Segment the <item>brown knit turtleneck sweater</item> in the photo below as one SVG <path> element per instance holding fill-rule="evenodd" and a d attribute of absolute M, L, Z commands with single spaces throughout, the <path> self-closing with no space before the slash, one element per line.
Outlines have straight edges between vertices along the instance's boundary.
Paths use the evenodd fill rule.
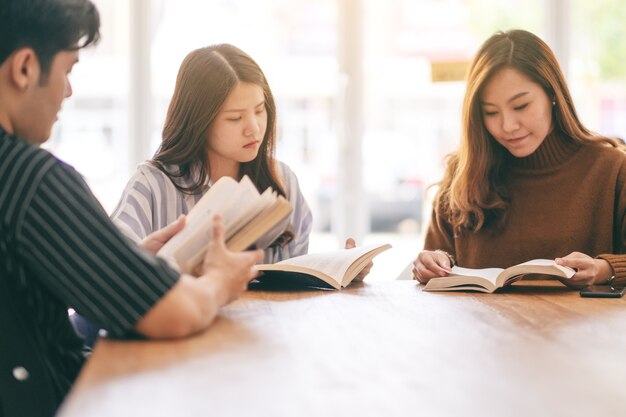
<path fill-rule="evenodd" d="M 506 185 L 511 197 L 506 223 L 500 232 L 496 233 L 488 227 L 476 233 L 467 232 L 455 237 L 450 234 L 451 227 L 443 216 L 440 207 L 435 210 L 426 238 L 425 250 L 443 249 L 453 254 L 460 266 L 471 268 L 506 267 L 533 259 L 563 257 L 576 250 L 594 257 L 598 256 L 608 261 L 614 269 L 617 282 L 626 282 L 626 255 L 620 255 L 626 252 L 626 154 L 620 150 L 608 147 L 578 144 L 553 134 L 548 136 L 533 154 L 522 159 L 507 155 L 506 168 L 510 170 Z"/>

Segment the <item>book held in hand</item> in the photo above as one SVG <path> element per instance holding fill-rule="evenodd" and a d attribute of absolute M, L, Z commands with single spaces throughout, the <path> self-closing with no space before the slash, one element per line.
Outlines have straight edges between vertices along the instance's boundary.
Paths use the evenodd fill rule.
<path fill-rule="evenodd" d="M 294 287 L 312 287 L 340 289 L 349 285 L 357 276 L 380 253 L 392 247 L 390 244 L 378 244 L 304 255 L 292 258 L 273 264 L 263 264 L 257 265 L 257 269 L 264 273 L 256 279 L 263 284 Z"/>
<path fill-rule="evenodd" d="M 236 251 L 244 250 L 252 245 L 283 220 L 292 212 L 292 206 L 284 197 L 279 195 L 269 187 L 263 193 L 259 193 L 249 177 L 245 176 L 238 182 L 232 178 L 225 176 L 216 181 L 191 210 L 187 216 L 185 227 L 162 247 L 157 254 L 184 273 L 193 273 L 201 264 L 212 237 L 213 218 L 215 214 L 220 214 L 224 226 L 226 246 L 231 250 Z"/>
<path fill-rule="evenodd" d="M 565 266 L 557 265 L 553 260 L 545 259 L 534 259 L 505 269 L 499 268 L 473 269 L 458 267 L 456 266 L 452 268 L 452 272 L 449 276 L 430 279 L 424 287 L 424 291 L 477 291 L 491 293 L 520 279 L 525 275 L 532 274 L 537 274 L 550 275 L 563 278 L 570 278 L 574 275 L 575 270 Z"/>

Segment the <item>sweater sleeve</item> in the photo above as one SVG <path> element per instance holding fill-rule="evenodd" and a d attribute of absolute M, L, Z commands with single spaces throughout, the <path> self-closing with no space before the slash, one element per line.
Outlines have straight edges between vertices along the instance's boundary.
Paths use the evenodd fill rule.
<path fill-rule="evenodd" d="M 614 235 L 614 252 L 611 254 L 601 254 L 596 257 L 606 260 L 611 266 L 614 273 L 614 281 L 615 285 L 626 286 L 626 155 L 622 160 L 615 187 L 615 205 L 614 222 L 615 226 Z"/>
<path fill-rule="evenodd" d="M 425 250 L 442 250 L 452 255 L 456 258 L 457 256 L 455 249 L 453 229 L 450 223 L 448 223 L 439 203 L 435 201 L 435 206 L 432 212 L 430 223 L 427 230 L 424 247 Z"/>

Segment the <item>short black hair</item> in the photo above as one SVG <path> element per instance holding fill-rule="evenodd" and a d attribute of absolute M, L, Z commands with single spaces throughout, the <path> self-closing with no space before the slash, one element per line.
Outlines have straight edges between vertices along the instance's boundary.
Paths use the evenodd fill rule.
<path fill-rule="evenodd" d="M 58 52 L 79 49 L 98 41 L 100 37 L 99 29 L 100 24 L 99 14 L 94 4 L 89 0 L 0 0 L 0 65 L 14 52 L 20 48 L 31 47 L 36 53 L 40 63 L 42 80 L 47 79 L 53 58 Z"/>

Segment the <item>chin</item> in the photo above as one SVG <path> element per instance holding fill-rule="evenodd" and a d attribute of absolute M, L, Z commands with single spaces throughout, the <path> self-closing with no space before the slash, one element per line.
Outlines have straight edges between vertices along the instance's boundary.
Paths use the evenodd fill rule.
<path fill-rule="evenodd" d="M 258 155 L 258 152 L 255 152 L 254 155 L 246 155 L 238 159 L 239 162 L 242 163 L 247 163 L 252 161 L 256 159 Z"/>

